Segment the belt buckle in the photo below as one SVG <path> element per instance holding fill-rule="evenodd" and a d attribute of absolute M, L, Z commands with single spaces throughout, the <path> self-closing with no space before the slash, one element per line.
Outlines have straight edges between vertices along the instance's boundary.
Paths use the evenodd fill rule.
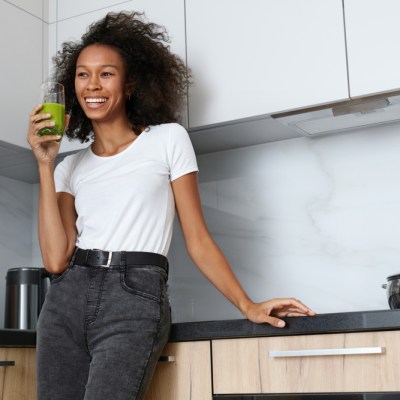
<path fill-rule="evenodd" d="M 111 251 L 108 252 L 108 256 L 107 263 L 105 264 L 101 264 L 100 267 L 102 267 L 109 268 L 111 264 L 112 258 L 112 256 L 113 252 Z"/>

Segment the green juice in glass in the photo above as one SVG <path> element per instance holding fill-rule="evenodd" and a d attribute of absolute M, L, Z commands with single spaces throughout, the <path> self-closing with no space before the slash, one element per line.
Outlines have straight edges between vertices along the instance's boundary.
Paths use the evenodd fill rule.
<path fill-rule="evenodd" d="M 64 131 L 65 111 L 65 107 L 63 104 L 53 103 L 43 103 L 43 106 L 39 113 L 46 113 L 51 114 L 50 120 L 55 122 L 55 125 L 52 127 L 45 127 L 39 131 L 39 136 L 50 135 L 63 135 Z"/>

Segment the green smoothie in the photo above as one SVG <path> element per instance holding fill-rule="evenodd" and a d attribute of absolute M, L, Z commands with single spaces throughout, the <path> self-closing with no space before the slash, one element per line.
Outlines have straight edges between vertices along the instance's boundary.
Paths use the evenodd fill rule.
<path fill-rule="evenodd" d="M 48 127 L 44 128 L 39 131 L 39 136 L 50 135 L 63 135 L 64 131 L 65 111 L 65 106 L 61 104 L 55 103 L 43 103 L 43 106 L 39 113 L 47 113 L 52 115 L 49 119 L 55 122 L 55 125 L 52 127 Z"/>

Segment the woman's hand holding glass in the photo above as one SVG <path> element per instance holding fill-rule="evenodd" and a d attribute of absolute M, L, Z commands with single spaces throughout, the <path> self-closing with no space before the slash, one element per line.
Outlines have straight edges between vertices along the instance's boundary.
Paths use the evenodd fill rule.
<path fill-rule="evenodd" d="M 38 162 L 53 162 L 57 155 L 61 144 L 60 135 L 46 135 L 40 136 L 40 130 L 46 128 L 51 128 L 55 125 L 54 121 L 50 120 L 50 114 L 41 112 L 44 105 L 40 104 L 35 106 L 29 115 L 29 123 L 27 139 Z M 69 116 L 65 114 L 65 128 L 68 126 Z"/>
<path fill-rule="evenodd" d="M 58 153 L 63 133 L 69 122 L 69 116 L 65 116 L 65 97 L 63 85 L 55 82 L 44 82 L 40 88 L 40 104 L 35 107 L 30 114 L 28 134 L 27 138 L 28 142 L 31 146 L 35 156 L 39 162 L 53 162 Z"/>
<path fill-rule="evenodd" d="M 65 112 L 65 93 L 64 86 L 57 82 L 44 82 L 40 87 L 40 94 L 39 101 L 42 105 L 42 110 L 40 111 L 44 114 L 50 114 L 49 119 L 55 123 L 51 126 L 47 126 L 39 130 L 39 136 L 50 135 L 52 136 L 57 135 L 61 136 L 56 140 L 60 141 L 64 132 Z"/>

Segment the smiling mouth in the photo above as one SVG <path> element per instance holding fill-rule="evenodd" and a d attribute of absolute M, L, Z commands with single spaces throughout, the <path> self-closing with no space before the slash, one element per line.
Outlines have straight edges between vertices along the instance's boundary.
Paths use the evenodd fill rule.
<path fill-rule="evenodd" d="M 88 104 L 92 104 L 105 103 L 107 100 L 107 98 L 85 98 L 85 102 Z"/>

